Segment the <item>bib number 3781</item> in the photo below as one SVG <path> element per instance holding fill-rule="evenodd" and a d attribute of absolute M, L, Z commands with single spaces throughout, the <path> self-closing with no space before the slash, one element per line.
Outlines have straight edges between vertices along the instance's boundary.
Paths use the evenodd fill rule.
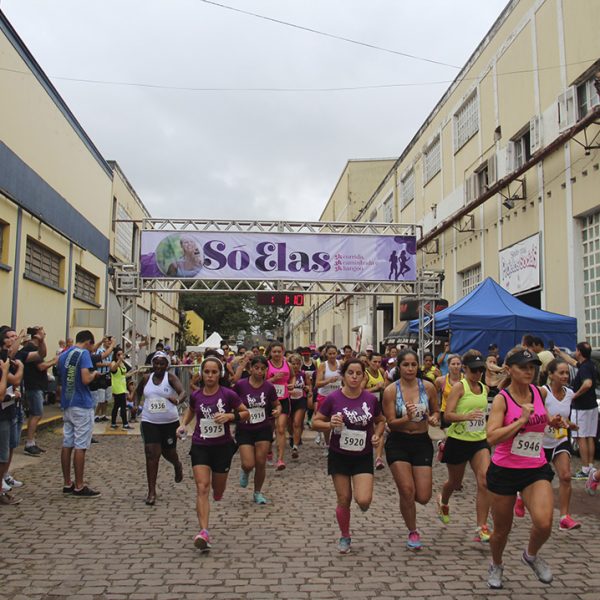
<path fill-rule="evenodd" d="M 511 449 L 511 453 L 520 456 L 530 458 L 539 458 L 540 456 L 542 445 L 543 432 L 530 432 L 526 433 L 523 433 L 516 436 L 513 441 Z"/>
<path fill-rule="evenodd" d="M 356 452 L 364 450 L 366 443 L 366 438 L 367 432 L 359 430 L 352 430 L 344 428 L 340 435 L 340 449 L 348 451 L 354 451 Z"/>
<path fill-rule="evenodd" d="M 200 419 L 200 433 L 203 438 L 216 438 L 225 435 L 224 424 L 215 423 L 214 419 Z"/>

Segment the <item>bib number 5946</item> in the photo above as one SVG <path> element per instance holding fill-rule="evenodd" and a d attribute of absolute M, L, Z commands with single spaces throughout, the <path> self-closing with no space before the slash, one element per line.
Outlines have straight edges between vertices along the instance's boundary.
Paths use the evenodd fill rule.
<path fill-rule="evenodd" d="M 511 453 L 520 456 L 530 458 L 539 458 L 541 454 L 543 433 L 533 432 L 518 434 L 513 441 L 511 449 Z"/>

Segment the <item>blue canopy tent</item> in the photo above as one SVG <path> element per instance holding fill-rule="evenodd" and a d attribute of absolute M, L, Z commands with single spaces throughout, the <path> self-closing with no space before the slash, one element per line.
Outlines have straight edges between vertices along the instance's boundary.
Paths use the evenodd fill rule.
<path fill-rule="evenodd" d="M 448 330 L 451 334 L 451 351 L 461 354 L 472 347 L 485 354 L 490 343 L 496 343 L 502 356 L 520 342 L 523 335 L 528 333 L 541 337 L 546 346 L 551 339 L 558 346 L 575 348 L 577 335 L 577 319 L 533 308 L 514 297 L 491 278 L 487 278 L 474 290 L 455 304 L 435 314 L 435 331 Z M 418 333 L 419 321 L 414 319 L 410 323 L 410 331 Z"/>

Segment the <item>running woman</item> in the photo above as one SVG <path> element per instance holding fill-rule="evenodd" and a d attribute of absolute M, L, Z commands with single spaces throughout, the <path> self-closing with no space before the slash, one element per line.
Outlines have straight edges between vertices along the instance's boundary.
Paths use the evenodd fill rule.
<path fill-rule="evenodd" d="M 461 487 L 467 463 L 469 463 L 476 479 L 477 489 L 475 502 L 477 526 L 475 541 L 488 542 L 490 538 L 488 519 L 490 503 L 486 485 L 486 475 L 490 461 L 490 449 L 486 439 L 487 388 L 480 381 L 486 365 L 480 353 L 475 350 L 470 350 L 461 358 L 466 372 L 465 378 L 454 384 L 446 402 L 445 418 L 450 424 L 441 462 L 446 463 L 449 476 L 438 499 L 438 515 L 443 524 L 448 524 L 450 519 L 448 502 L 453 492 Z"/>
<path fill-rule="evenodd" d="M 327 344 L 324 349 L 325 361 L 321 362 L 317 370 L 315 386 L 317 387 L 317 405 L 315 410 L 318 412 L 321 405 L 329 394 L 341 388 L 342 384 L 342 378 L 340 372 L 340 364 L 337 358 L 337 347 L 332 344 Z M 324 429 L 324 435 L 325 445 L 329 447 L 330 430 Z"/>
<path fill-rule="evenodd" d="M 542 443 L 544 432 L 547 424 L 556 429 L 567 426 L 559 415 L 549 419 L 544 403 L 548 390 L 532 385 L 537 368 L 541 363 L 536 354 L 521 346 L 517 346 L 508 353 L 504 363 L 509 376 L 493 403 L 487 426 L 487 440 L 495 449 L 487 474 L 487 484 L 490 495 L 494 527 L 490 542 L 492 558 L 488 571 L 488 586 L 493 589 L 502 589 L 503 568 L 502 557 L 513 522 L 513 509 L 517 492 L 521 492 L 524 503 L 531 515 L 532 523 L 528 545 L 522 556 L 522 561 L 531 568 L 542 583 L 550 583 L 553 578 L 549 565 L 539 556 L 538 552 L 551 534 L 553 511 L 553 495 L 551 483 L 554 474 L 546 459 Z"/>
<path fill-rule="evenodd" d="M 249 412 L 235 392 L 225 386 L 225 366 L 218 358 L 211 356 L 203 361 L 200 368 L 203 386 L 191 393 L 190 404 L 183 417 L 181 426 L 177 429 L 177 435 L 183 437 L 187 434 L 187 426 L 195 417 L 196 421 L 190 453 L 196 488 L 196 510 L 201 531 L 194 537 L 194 546 L 204 552 L 211 548 L 211 538 L 208 530 L 210 509 L 209 492 L 212 486 L 214 501 L 220 501 L 224 493 L 231 462 L 237 448 L 230 431 L 230 423 L 249 420 Z"/>
<path fill-rule="evenodd" d="M 268 381 L 274 385 L 281 408 L 281 412 L 275 422 L 278 459 L 276 463 L 276 470 L 280 471 L 286 468 L 284 457 L 286 442 L 286 437 L 287 425 L 290 412 L 289 385 L 293 385 L 295 381 L 291 368 L 284 356 L 284 348 L 282 344 L 278 343 L 273 343 L 269 348 L 268 357 L 269 355 L 268 367 L 266 375 Z"/>
<path fill-rule="evenodd" d="M 576 425 L 569 420 L 572 400 L 574 392 L 568 386 L 570 375 L 568 364 L 563 359 L 553 359 L 547 366 L 548 384 L 543 387 L 547 390 L 545 404 L 548 414 L 552 416 L 559 415 L 569 427 L 556 429 L 548 426 L 544 432 L 543 445 L 547 461 L 552 464 L 559 478 L 559 505 L 560 513 L 559 530 L 568 530 L 580 528 L 581 524 L 573 519 L 569 513 L 569 507 L 571 495 L 571 446 L 568 435 L 568 429 L 577 429 Z"/>
<path fill-rule="evenodd" d="M 141 422 L 141 432 L 144 443 L 148 491 L 145 503 L 150 506 L 155 504 L 156 498 L 156 481 L 161 454 L 169 462 L 174 466 L 176 484 L 183 480 L 183 468 L 178 456 L 176 447 L 177 441 L 176 431 L 179 425 L 179 419 L 178 406 L 186 399 L 186 394 L 180 381 L 174 374 L 168 372 L 169 360 L 167 354 L 161 351 L 156 351 L 152 359 L 152 370 L 142 378 L 136 389 L 136 394 L 139 401 L 144 398 Z"/>
<path fill-rule="evenodd" d="M 268 362 L 265 356 L 254 356 L 248 365 L 249 371 L 249 377 L 240 379 L 233 388 L 249 411 L 249 420 L 238 424 L 236 430 L 236 440 L 239 447 L 241 462 L 240 487 L 247 488 L 250 474 L 254 468 L 254 503 L 261 505 L 267 504 L 267 499 L 262 493 L 262 487 L 265 479 L 267 455 L 271 446 L 273 433 L 273 419 L 279 416 L 280 406 L 274 386 L 264 379 L 268 368 Z"/>
<path fill-rule="evenodd" d="M 381 408 L 382 402 L 382 395 L 386 385 L 386 378 L 381 367 L 382 358 L 381 354 L 374 352 L 369 361 L 369 365 L 366 370 L 363 382 L 365 390 L 375 395 Z M 376 449 L 375 469 L 380 470 L 385 466 L 382 458 L 383 454 L 383 444 L 379 444 Z"/>
<path fill-rule="evenodd" d="M 437 398 L 434 386 L 430 381 L 417 378 L 419 364 L 417 354 L 411 350 L 404 350 L 398 355 L 398 380 L 386 387 L 383 396 L 383 410 L 390 432 L 385 447 L 387 460 L 400 496 L 400 509 L 409 533 L 406 545 L 409 550 L 420 550 L 422 546 L 421 537 L 416 525 L 416 502 L 424 505 L 428 503 L 432 494 L 432 470 L 433 448 L 428 432 L 428 425 L 439 426 L 439 415 Z"/>
<path fill-rule="evenodd" d="M 350 519 L 350 507 L 353 496 L 360 509 L 364 512 L 369 508 L 372 500 L 374 480 L 373 448 L 381 444 L 385 423 L 376 396 L 363 390 L 364 367 L 359 359 L 350 359 L 341 366 L 342 388 L 333 391 L 319 404 L 319 408 L 313 418 L 313 428 L 318 431 L 331 431 L 331 437 L 328 456 L 328 473 L 332 478 L 337 497 L 336 516 L 341 533 L 338 545 L 338 551 L 344 554 L 349 552 L 351 548 Z"/>
<path fill-rule="evenodd" d="M 302 370 L 302 357 L 298 354 L 292 354 L 289 359 L 289 363 L 292 369 L 295 380 L 294 384 L 288 384 L 291 405 L 292 449 L 292 459 L 298 459 L 304 423 L 304 419 L 307 409 L 307 399 L 312 393 L 312 384 L 310 374 Z"/>
<path fill-rule="evenodd" d="M 442 430 L 450 426 L 450 423 L 446 421 L 444 416 L 446 408 L 447 399 L 454 385 L 463 379 L 462 368 L 462 362 L 461 357 L 455 354 L 451 354 L 446 357 L 448 372 L 446 375 L 436 378 L 434 384 L 438 393 L 438 397 L 440 401 L 440 426 Z M 440 461 L 442 460 L 446 439 L 442 439 L 437 442 L 437 460 Z"/>
<path fill-rule="evenodd" d="M 308 402 L 307 403 L 308 408 L 307 413 L 307 424 L 310 429 L 311 426 L 312 416 L 314 412 L 314 405 L 315 403 L 317 390 L 315 384 L 316 379 L 315 378 L 317 367 L 314 360 L 311 355 L 310 347 L 304 347 L 299 351 L 302 358 L 302 364 L 301 368 L 310 382 L 312 392 L 307 397 Z"/>

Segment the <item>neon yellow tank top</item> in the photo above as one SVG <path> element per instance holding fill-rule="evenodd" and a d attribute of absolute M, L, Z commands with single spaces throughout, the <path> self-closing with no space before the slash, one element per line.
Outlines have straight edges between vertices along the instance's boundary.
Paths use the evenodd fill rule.
<path fill-rule="evenodd" d="M 476 410 L 481 410 L 485 415 L 480 419 L 467 421 L 455 422 L 451 424 L 448 430 L 448 436 L 465 441 L 481 441 L 486 439 L 486 425 L 485 414 L 487 410 L 487 389 L 485 385 L 481 383 L 482 391 L 480 394 L 475 394 L 471 389 L 467 380 L 463 379 L 461 382 L 464 388 L 464 393 L 458 402 L 455 411 L 458 414 L 466 414 Z"/>
<path fill-rule="evenodd" d="M 366 388 L 369 388 L 374 386 L 385 381 L 381 371 L 378 371 L 378 376 L 376 377 L 372 376 L 369 370 L 366 371 L 368 379 Z"/>
<path fill-rule="evenodd" d="M 120 394 L 127 393 L 126 374 L 127 371 L 125 367 L 118 367 L 116 372 L 111 372 L 111 385 L 113 394 Z"/>
<path fill-rule="evenodd" d="M 454 384 L 450 382 L 449 375 L 445 375 L 445 380 L 444 387 L 442 391 L 442 395 L 440 411 L 445 413 L 446 407 L 447 399 Z M 460 382 L 464 379 L 461 375 Z"/>

